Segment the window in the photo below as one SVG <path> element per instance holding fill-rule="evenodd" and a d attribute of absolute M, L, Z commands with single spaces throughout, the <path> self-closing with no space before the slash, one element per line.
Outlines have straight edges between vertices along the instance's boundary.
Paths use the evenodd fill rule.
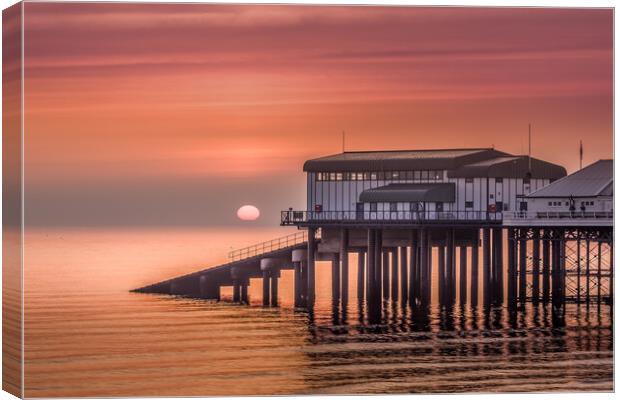
<path fill-rule="evenodd" d="M 389 206 L 390 212 L 397 212 L 397 203 L 393 202 L 392 202 L 388 204 L 390 205 Z"/>
<path fill-rule="evenodd" d="M 441 180 L 442 178 L 442 171 L 440 171 L 434 170 L 436 171 L 432 171 L 432 178 L 436 180 Z"/>
<path fill-rule="evenodd" d="M 419 171 L 414 171 L 414 180 L 420 180 L 421 178 L 421 172 Z"/>
<path fill-rule="evenodd" d="M 377 212 L 377 203 L 370 203 L 370 211 L 373 212 Z"/>
<path fill-rule="evenodd" d="M 407 171 L 406 174 L 406 179 L 411 180 L 413 179 L 413 171 Z"/>
<path fill-rule="evenodd" d="M 473 181 L 473 178 L 465 178 L 465 182 L 468 183 L 473 183 L 474 179 Z"/>
<path fill-rule="evenodd" d="M 473 208 L 473 201 L 466 201 L 465 204 L 465 208 Z"/>
<path fill-rule="evenodd" d="M 530 183 L 530 177 L 526 177 L 523 179 L 523 183 L 527 185 L 531 184 Z"/>
<path fill-rule="evenodd" d="M 422 171 L 421 174 L 421 179 L 424 180 L 428 180 L 429 178 L 429 171 Z"/>
<path fill-rule="evenodd" d="M 417 212 L 419 209 L 419 203 L 417 202 L 412 202 L 408 205 L 410 206 L 410 211 L 413 212 Z"/>
<path fill-rule="evenodd" d="M 373 180 L 377 180 L 377 172 L 371 172 L 370 175 L 370 179 Z"/>
<path fill-rule="evenodd" d="M 369 172 L 365 172 L 364 174 L 363 172 L 364 180 L 370 180 L 371 178 L 371 173 Z"/>
<path fill-rule="evenodd" d="M 496 183 L 503 183 L 503 178 L 499 177 L 495 179 Z"/>
<path fill-rule="evenodd" d="M 443 212 L 443 203 L 441 202 L 436 202 L 435 205 L 435 210 L 438 212 Z"/>
<path fill-rule="evenodd" d="M 490 194 L 489 197 L 490 199 L 494 199 L 494 195 L 492 194 Z"/>
<path fill-rule="evenodd" d="M 364 180 L 364 174 L 362 173 L 357 173 L 357 180 L 360 181 Z"/>
<path fill-rule="evenodd" d="M 341 173 L 336 173 L 336 180 L 338 181 L 342 181 L 343 179 L 343 174 Z"/>
<path fill-rule="evenodd" d="M 548 206 L 552 206 L 552 202 L 548 202 Z"/>
<path fill-rule="evenodd" d="M 396 171 L 392 171 L 394 172 L 391 172 L 391 178 L 395 180 L 401 179 L 400 178 L 400 172 Z"/>
<path fill-rule="evenodd" d="M 334 181 L 336 176 L 336 174 L 332 172 L 332 173 L 329 174 L 329 179 L 330 181 Z"/>

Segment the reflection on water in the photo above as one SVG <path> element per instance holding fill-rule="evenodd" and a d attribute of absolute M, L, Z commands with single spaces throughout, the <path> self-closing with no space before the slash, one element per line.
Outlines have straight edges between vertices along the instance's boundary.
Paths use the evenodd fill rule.
<path fill-rule="evenodd" d="M 247 232 L 218 230 L 165 232 L 68 230 L 63 232 L 34 232 L 26 237 L 26 396 L 215 395 L 311 393 L 414 393 L 449 392 L 613 390 L 612 308 L 605 305 L 588 307 L 569 305 L 560 314 L 547 305 L 527 305 L 524 309 L 510 310 L 503 306 L 471 306 L 469 302 L 440 305 L 435 297 L 429 309 L 402 307 L 399 303 L 383 302 L 380 324 L 368 324 L 364 303 L 359 303 L 352 289 L 345 309 L 331 301 L 330 264 L 317 264 L 317 304 L 311 313 L 293 310 L 292 270 L 281 273 L 280 308 L 261 308 L 261 280 L 253 280 L 250 289 L 251 307 L 165 296 L 128 293 L 128 289 L 166 277 L 195 270 L 197 266 L 221 261 L 231 244 L 238 246 L 280 235 L 282 231 L 266 230 Z M 355 288 L 355 262 L 351 261 L 351 288 Z"/>

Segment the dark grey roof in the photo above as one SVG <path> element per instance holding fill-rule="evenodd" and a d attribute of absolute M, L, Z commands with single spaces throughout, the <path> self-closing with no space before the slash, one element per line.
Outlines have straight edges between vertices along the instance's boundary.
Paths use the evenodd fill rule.
<path fill-rule="evenodd" d="M 303 168 L 307 172 L 325 172 L 374 171 L 436 169 L 452 169 L 464 164 L 480 161 L 507 154 L 492 149 L 484 148 L 476 149 L 446 149 L 424 150 L 369 151 L 359 152 L 346 152 L 306 161 Z"/>
<path fill-rule="evenodd" d="M 430 184 L 391 184 L 371 189 L 364 190 L 360 195 L 359 202 L 450 202 L 455 202 L 455 183 L 432 183 Z"/>
<path fill-rule="evenodd" d="M 454 170 L 448 172 L 448 177 L 452 178 L 459 177 L 488 177 L 493 178 L 497 177 L 510 178 L 525 178 L 529 173 L 531 178 L 546 179 L 558 179 L 566 176 L 566 170 L 561 166 L 537 159 L 532 157 L 530 161 L 529 156 L 503 156 L 489 159 L 474 163 L 464 165 Z"/>
<path fill-rule="evenodd" d="M 528 156 L 515 156 L 491 148 L 472 148 L 468 149 L 403 150 L 391 151 L 380 151 L 346 152 L 306 161 L 303 169 L 307 172 L 352 172 L 375 171 L 430 170 L 449 170 L 448 177 L 525 177 L 528 171 Z M 532 158 L 532 165 L 531 178 L 537 178 L 558 179 L 566 175 L 565 169 L 560 166 Z"/>
<path fill-rule="evenodd" d="M 527 196 L 532 198 L 561 197 L 579 197 L 608 196 L 613 194 L 613 160 L 600 160 L 574 173 L 556 181 L 538 190 L 533 192 Z"/>

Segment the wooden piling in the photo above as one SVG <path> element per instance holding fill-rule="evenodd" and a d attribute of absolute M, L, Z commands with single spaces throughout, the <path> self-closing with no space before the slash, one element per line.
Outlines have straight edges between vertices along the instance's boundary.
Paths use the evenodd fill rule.
<path fill-rule="evenodd" d="M 446 273 L 445 250 L 445 246 L 441 244 L 438 247 L 438 295 L 440 304 L 444 305 L 446 294 Z"/>
<path fill-rule="evenodd" d="M 334 253 L 332 260 L 332 302 L 335 303 L 340 300 L 340 253 Z"/>
<path fill-rule="evenodd" d="M 391 250 L 391 298 L 394 302 L 398 300 L 399 288 L 398 282 L 399 280 L 399 275 L 398 271 L 399 267 L 398 260 L 398 248 L 396 247 Z"/>
<path fill-rule="evenodd" d="M 549 238 L 549 231 L 543 229 L 542 252 L 542 293 L 542 299 L 545 303 L 549 301 L 550 297 L 550 291 L 551 257 L 550 253 L 551 249 Z"/>
<path fill-rule="evenodd" d="M 382 297 L 384 300 L 388 300 L 390 296 L 390 258 L 389 260 L 390 252 L 388 249 L 383 249 L 382 252 Z"/>
<path fill-rule="evenodd" d="M 233 302 L 237 303 L 241 301 L 240 284 L 238 280 L 234 278 L 233 283 Z"/>
<path fill-rule="evenodd" d="M 477 306 L 478 302 L 478 298 L 479 264 L 479 232 L 480 231 L 476 230 L 476 238 L 471 250 L 471 285 L 470 300 L 472 307 Z"/>
<path fill-rule="evenodd" d="M 490 228 L 482 228 L 483 244 L 483 288 L 485 303 L 488 303 L 490 299 L 491 285 L 492 280 L 490 264 L 491 265 L 490 232 Z"/>
<path fill-rule="evenodd" d="M 294 272 L 294 307 L 300 307 L 302 303 L 301 288 L 301 262 L 293 262 Z"/>
<path fill-rule="evenodd" d="M 516 300 L 518 275 L 517 272 L 517 252 L 518 244 L 514 228 L 509 228 L 508 232 L 508 299 L 509 305 L 513 305 Z"/>
<path fill-rule="evenodd" d="M 527 243 L 525 239 L 526 234 L 525 230 L 521 230 L 519 234 L 519 281 L 518 285 L 519 289 L 519 301 L 522 303 L 526 301 L 527 294 L 526 289 L 527 291 Z"/>
<path fill-rule="evenodd" d="M 278 304 L 278 275 L 279 275 L 278 271 L 274 269 L 274 270 L 271 271 L 271 306 L 276 307 Z"/>
<path fill-rule="evenodd" d="M 410 305 L 415 305 L 415 299 L 418 295 L 417 290 L 417 267 L 418 253 L 416 237 L 416 231 L 411 231 L 410 249 L 409 266 L 409 301 Z"/>
<path fill-rule="evenodd" d="M 341 300 L 344 307 L 348 303 L 349 289 L 349 264 L 348 241 L 348 229 L 341 229 L 341 246 L 340 250 L 341 272 Z"/>
<path fill-rule="evenodd" d="M 366 296 L 367 302 L 371 303 L 375 301 L 375 263 L 376 259 L 375 255 L 376 245 L 376 233 L 374 229 L 368 229 L 367 234 L 367 263 Z"/>
<path fill-rule="evenodd" d="M 266 270 L 262 270 L 263 280 L 262 302 L 263 306 L 269 306 L 270 302 L 270 271 Z"/>

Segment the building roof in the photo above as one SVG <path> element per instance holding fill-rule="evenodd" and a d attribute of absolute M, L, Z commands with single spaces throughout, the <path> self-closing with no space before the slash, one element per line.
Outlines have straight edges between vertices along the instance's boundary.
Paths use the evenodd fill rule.
<path fill-rule="evenodd" d="M 582 197 L 609 196 L 613 195 L 613 160 L 600 160 L 574 173 L 556 181 L 540 189 L 533 192 L 526 197 L 530 198 L 565 197 Z"/>
<path fill-rule="evenodd" d="M 455 202 L 455 183 L 433 183 L 431 184 L 391 184 L 371 189 L 364 190 L 359 197 L 360 202 Z"/>
<path fill-rule="evenodd" d="M 303 168 L 307 172 L 352 172 L 375 171 L 430 170 L 449 170 L 449 177 L 514 177 L 525 177 L 529 169 L 528 156 L 516 156 L 490 148 L 465 148 L 457 149 L 408 150 L 345 152 L 306 161 Z M 532 158 L 531 167 L 531 177 L 536 178 L 557 179 L 566 175 L 565 169 L 560 166 Z"/>

